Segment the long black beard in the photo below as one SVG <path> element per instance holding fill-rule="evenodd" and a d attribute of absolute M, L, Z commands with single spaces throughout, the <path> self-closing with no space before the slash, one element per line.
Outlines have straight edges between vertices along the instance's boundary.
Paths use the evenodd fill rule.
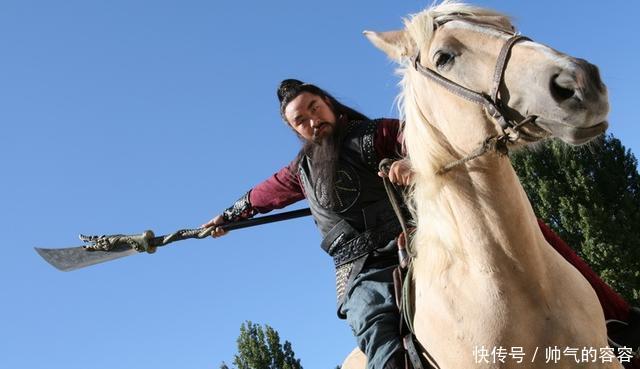
<path fill-rule="evenodd" d="M 319 140 L 305 142 L 302 150 L 310 160 L 311 171 L 314 177 L 311 180 L 315 183 L 317 200 L 325 207 L 332 208 L 338 203 L 334 189 L 335 187 L 340 152 L 345 131 L 338 121 L 334 126 L 333 132 L 329 135 Z"/>

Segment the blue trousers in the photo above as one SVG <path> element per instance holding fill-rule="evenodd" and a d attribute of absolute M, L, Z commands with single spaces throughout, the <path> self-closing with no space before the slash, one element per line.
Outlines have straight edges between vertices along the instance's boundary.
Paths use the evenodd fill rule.
<path fill-rule="evenodd" d="M 341 307 L 341 313 L 345 314 L 355 336 L 359 347 L 367 356 L 367 369 L 382 369 L 386 363 L 395 352 L 402 349 L 399 327 L 401 317 L 396 306 L 392 273 L 397 264 L 397 260 L 395 266 L 388 263 L 372 263 L 364 268 L 354 280 L 346 294 L 345 299 Z"/>

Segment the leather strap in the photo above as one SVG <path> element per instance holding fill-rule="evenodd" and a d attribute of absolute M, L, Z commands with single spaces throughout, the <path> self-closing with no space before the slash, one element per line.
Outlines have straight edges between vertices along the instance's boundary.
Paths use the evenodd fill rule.
<path fill-rule="evenodd" d="M 452 81 L 430 69 L 423 66 L 420 62 L 420 49 L 412 58 L 413 67 L 424 76 L 430 79 L 454 94 L 469 101 L 483 106 L 487 113 L 496 120 L 503 130 L 516 125 L 507 120 L 499 106 L 497 98 L 498 91 L 501 84 L 509 53 L 512 47 L 519 41 L 530 40 L 526 37 L 521 35 L 512 35 L 502 47 L 497 60 L 492 81 L 492 87 L 489 97 L 483 94 L 469 89 Z"/>
<path fill-rule="evenodd" d="M 498 57 L 496 65 L 494 70 L 493 85 L 490 95 L 491 101 L 496 102 L 498 101 L 497 98 L 499 88 L 503 77 L 507 59 L 510 51 L 514 44 L 520 41 L 529 40 L 531 39 L 521 35 L 515 35 L 510 38 L 507 41 L 503 46 Z"/>
<path fill-rule="evenodd" d="M 420 358 L 420 355 L 417 350 L 414 343 L 413 339 L 413 335 L 411 333 L 403 337 L 403 344 L 413 368 L 414 369 L 425 369 Z"/>

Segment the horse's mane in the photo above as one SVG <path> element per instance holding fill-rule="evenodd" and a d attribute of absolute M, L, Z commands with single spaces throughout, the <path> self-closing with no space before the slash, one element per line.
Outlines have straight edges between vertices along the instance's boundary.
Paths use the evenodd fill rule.
<path fill-rule="evenodd" d="M 444 271 L 453 257 L 462 257 L 464 252 L 457 245 L 461 244 L 457 236 L 451 204 L 443 200 L 442 192 L 446 181 L 463 181 L 467 179 L 451 171 L 445 176 L 435 174 L 442 166 L 460 158 L 455 156 L 452 149 L 439 131 L 431 124 L 421 112 L 418 89 L 423 88 L 424 84 L 413 82 L 410 61 L 405 60 L 397 71 L 401 78 L 401 92 L 397 98 L 400 115 L 404 125 L 404 136 L 408 157 L 412 164 L 415 174 L 414 184 L 408 195 L 410 208 L 416 222 L 417 230 L 414 239 L 421 244 L 428 244 L 418 252 L 431 260 L 440 260 L 440 267 L 429 272 L 436 273 Z M 453 0 L 446 0 L 404 20 L 406 32 L 415 45 L 428 45 L 433 35 L 436 24 L 455 19 L 463 19 L 472 23 L 481 24 L 509 32 L 515 31 L 509 17 L 494 11 L 473 6 Z M 472 201 L 468 194 L 458 193 L 462 201 Z"/>
<path fill-rule="evenodd" d="M 418 45 L 424 45 L 429 42 L 433 34 L 436 24 L 455 19 L 463 19 L 470 22 L 486 25 L 508 32 L 513 32 L 514 30 L 510 17 L 501 13 L 488 9 L 474 6 L 455 0 L 445 0 L 436 5 L 434 5 L 418 13 L 410 15 L 408 18 L 404 19 L 404 24 L 411 38 Z"/>

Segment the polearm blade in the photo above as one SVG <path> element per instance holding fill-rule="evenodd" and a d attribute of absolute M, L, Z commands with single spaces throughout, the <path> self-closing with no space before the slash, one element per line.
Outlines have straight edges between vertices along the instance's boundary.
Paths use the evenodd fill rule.
<path fill-rule="evenodd" d="M 45 260 L 60 271 L 70 271 L 101 263 L 139 253 L 139 252 L 128 246 L 120 246 L 119 248 L 108 251 L 102 251 L 98 250 L 92 251 L 87 250 L 83 245 L 78 247 L 50 249 L 42 248 L 35 248 L 36 252 Z"/>
<path fill-rule="evenodd" d="M 169 235 L 154 237 L 152 232 L 148 231 L 141 235 L 129 236 L 120 235 L 110 236 L 91 237 L 81 236 L 81 239 L 94 244 L 76 247 L 50 249 L 44 248 L 35 248 L 36 252 L 51 265 L 62 271 L 70 271 L 105 262 L 139 253 L 144 250 L 138 251 L 133 246 L 139 246 L 144 242 L 144 249 L 152 253 L 155 248 L 180 240 L 191 238 L 205 238 L 209 234 L 204 228 L 181 230 Z M 226 231 L 244 228 L 291 219 L 311 215 L 310 208 L 297 210 L 225 224 L 218 226 Z M 101 247 L 108 250 L 95 249 Z"/>

